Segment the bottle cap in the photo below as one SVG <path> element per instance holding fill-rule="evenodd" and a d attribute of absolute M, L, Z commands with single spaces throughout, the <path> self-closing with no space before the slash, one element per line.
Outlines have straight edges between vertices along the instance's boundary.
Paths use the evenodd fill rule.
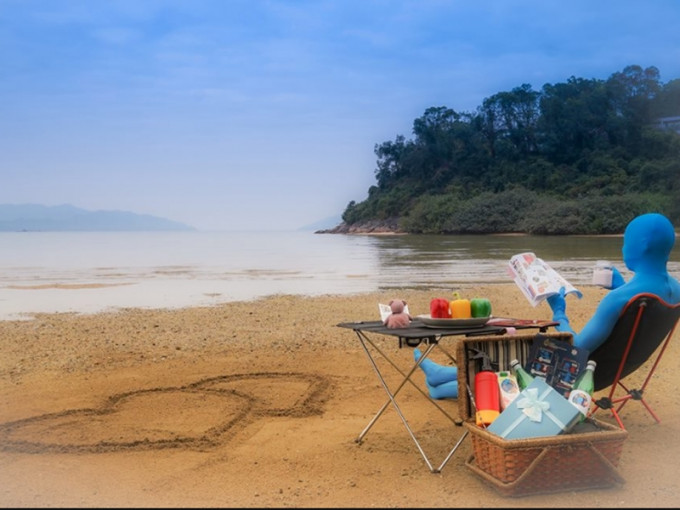
<path fill-rule="evenodd" d="M 591 366 L 594 370 L 596 368 L 597 362 L 594 360 L 590 360 L 587 362 L 587 366 Z"/>
<path fill-rule="evenodd" d="M 519 364 L 519 363 L 518 359 L 514 359 L 510 361 L 510 366 L 511 368 Z"/>

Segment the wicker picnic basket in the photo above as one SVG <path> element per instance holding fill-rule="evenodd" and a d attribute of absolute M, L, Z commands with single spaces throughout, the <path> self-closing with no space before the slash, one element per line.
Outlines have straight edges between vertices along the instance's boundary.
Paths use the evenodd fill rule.
<path fill-rule="evenodd" d="M 506 440 L 477 426 L 471 419 L 464 423 L 470 433 L 473 454 L 465 461 L 468 468 L 495 487 L 497 491 L 506 496 L 523 496 L 537 494 L 610 487 L 624 482 L 617 469 L 627 431 L 606 423 L 591 419 L 592 431 L 537 438 Z"/>
<path fill-rule="evenodd" d="M 507 496 L 518 496 L 609 487 L 624 482 L 617 469 L 627 432 L 613 425 L 592 419 L 588 420 L 587 425 L 578 427 L 582 432 L 534 438 L 506 440 L 477 426 L 474 419 L 474 406 L 468 395 L 474 394 L 474 380 L 477 369 L 477 362 L 469 357 L 469 349 L 476 349 L 487 353 L 490 359 L 501 369 L 508 369 L 510 359 L 518 358 L 524 365 L 537 332 L 521 331 L 515 335 L 466 337 L 460 340 L 457 346 L 458 361 L 459 411 L 472 443 L 472 453 L 466 462 L 467 467 L 493 486 L 500 493 Z M 571 333 L 549 332 L 541 335 L 571 343 L 573 339 Z"/>

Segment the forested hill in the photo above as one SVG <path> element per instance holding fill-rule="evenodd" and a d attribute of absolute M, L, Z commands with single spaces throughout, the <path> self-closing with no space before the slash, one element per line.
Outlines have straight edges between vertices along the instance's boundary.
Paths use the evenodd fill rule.
<path fill-rule="evenodd" d="M 638 214 L 654 211 L 666 214 L 676 225 L 680 225 L 680 134 L 676 117 L 680 116 L 680 78 L 662 84 L 658 68 L 631 65 L 603 80 L 570 77 L 565 83 L 545 84 L 539 92 L 525 85 L 487 97 L 475 112 L 459 112 L 444 106 L 429 108 L 413 122 L 413 139 L 401 136 L 374 146 L 377 159 L 376 184 L 370 187 L 366 201 L 351 201 L 342 215 L 342 223 L 328 232 L 387 230 L 415 233 L 495 233 L 522 232 L 534 234 L 609 234 L 622 232 L 626 224 Z M 671 128 L 660 128 L 660 118 Z"/>

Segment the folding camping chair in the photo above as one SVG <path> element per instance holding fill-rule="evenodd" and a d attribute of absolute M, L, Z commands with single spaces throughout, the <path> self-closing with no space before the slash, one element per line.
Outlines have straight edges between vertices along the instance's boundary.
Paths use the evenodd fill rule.
<path fill-rule="evenodd" d="M 646 389 L 655 370 L 669 343 L 680 317 L 680 304 L 671 305 L 652 293 L 641 293 L 631 298 L 624 308 L 607 340 L 588 357 L 598 363 L 595 372 L 595 392 L 612 385 L 608 395 L 594 401 L 593 415 L 598 409 L 609 409 L 621 429 L 625 429 L 619 414 L 624 405 L 630 400 L 639 400 L 659 424 L 660 420 L 643 397 L 643 393 Z M 657 349 L 659 350 L 639 389 L 630 389 L 621 380 L 636 371 L 653 356 Z M 616 391 L 621 389 L 627 393 L 620 396 L 615 396 Z"/>

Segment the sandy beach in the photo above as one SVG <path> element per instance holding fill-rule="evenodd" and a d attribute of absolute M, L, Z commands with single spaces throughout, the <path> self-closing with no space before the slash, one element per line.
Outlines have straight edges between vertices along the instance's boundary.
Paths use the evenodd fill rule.
<path fill-rule="evenodd" d="M 468 439 L 439 474 L 430 472 L 394 410 L 389 408 L 359 445 L 354 441 L 385 400 L 385 394 L 352 330 L 335 327 L 340 322 L 378 319 L 377 303 L 405 298 L 413 315 L 429 312 L 430 298 L 450 296 L 450 289 L 419 291 L 408 290 L 345 296 L 297 297 L 283 296 L 204 307 L 167 310 L 126 309 L 116 312 L 81 315 L 68 313 L 40 314 L 33 320 L 0 321 L 0 507 L 365 507 L 676 507 L 680 492 L 676 469 L 680 466 L 680 403 L 677 337 L 659 367 L 647 396 L 663 422 L 657 425 L 638 403 L 629 404 L 622 412 L 629 432 L 618 468 L 626 483 L 612 488 L 516 498 L 504 497 L 464 466 L 472 448 Z M 402 395 L 404 411 L 432 458 L 442 459 L 465 430 L 453 425 L 416 391 L 406 388 Z M 550 310 L 546 303 L 532 309 L 513 283 L 461 288 L 468 297 L 485 296 L 492 300 L 493 316 L 550 319 Z M 570 320 L 577 330 L 584 325 L 605 291 L 585 285 L 583 299 L 567 298 Z M 382 348 L 407 368 L 412 361 L 412 348 L 399 349 L 395 338 L 385 336 Z M 445 400 L 440 404 L 456 415 L 457 400 Z M 613 422 L 600 411 L 602 421 Z"/>

